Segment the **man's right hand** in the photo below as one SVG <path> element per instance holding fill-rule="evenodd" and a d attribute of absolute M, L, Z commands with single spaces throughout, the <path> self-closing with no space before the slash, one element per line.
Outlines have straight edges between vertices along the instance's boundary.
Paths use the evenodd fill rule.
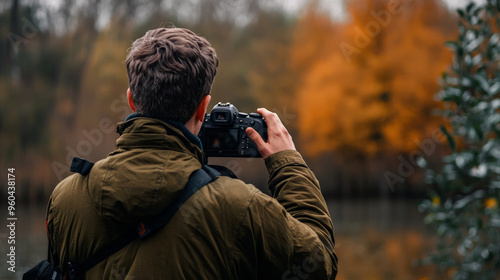
<path fill-rule="evenodd" d="M 288 150 L 296 150 L 296 149 L 291 136 L 285 127 L 282 123 L 277 114 L 270 111 L 264 108 L 260 108 L 256 110 L 265 118 L 267 125 L 268 142 L 265 142 L 259 134 L 253 128 L 249 127 L 245 130 L 250 139 L 255 142 L 260 153 L 264 159 L 273 154 L 281 151 Z"/>

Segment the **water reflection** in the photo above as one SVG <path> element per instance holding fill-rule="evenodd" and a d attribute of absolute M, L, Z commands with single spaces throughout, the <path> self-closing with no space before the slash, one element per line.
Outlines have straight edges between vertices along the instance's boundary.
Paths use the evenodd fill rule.
<path fill-rule="evenodd" d="M 412 266 L 413 260 L 426 254 L 433 247 L 429 243 L 430 235 L 422 223 L 422 216 L 416 209 L 414 201 L 375 200 L 328 200 L 329 210 L 334 221 L 336 237 L 336 250 L 339 257 L 339 280 L 359 280 L 382 279 L 386 280 L 395 279 L 401 280 L 410 279 L 419 279 L 433 274 L 429 268 L 417 267 Z M 16 237 L 16 273 L 7 272 L 6 256 L 9 245 L 7 243 L 7 231 L 4 227 L 0 232 L 0 237 L 2 262 L 0 273 L 0 279 L 20 279 L 24 271 L 46 257 L 47 244 L 45 229 L 45 204 L 37 205 L 21 205 L 17 212 Z M 1 218 L 6 222 L 6 211 L 1 211 Z"/>
<path fill-rule="evenodd" d="M 431 235 L 427 228 L 423 225 L 423 215 L 417 211 L 415 202 L 408 200 L 397 201 L 391 200 L 328 200 L 328 207 L 335 225 L 336 241 L 336 251 L 339 257 L 339 271 L 338 280 L 369 280 L 373 279 L 388 280 L 425 279 L 434 273 L 430 267 L 413 266 L 414 260 L 428 254 L 432 248 Z"/>

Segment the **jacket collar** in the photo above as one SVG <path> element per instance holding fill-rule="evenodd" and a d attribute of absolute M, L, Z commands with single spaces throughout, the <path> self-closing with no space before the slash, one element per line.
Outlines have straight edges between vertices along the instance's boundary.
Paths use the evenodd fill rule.
<path fill-rule="evenodd" d="M 184 125 L 179 122 L 148 117 L 133 113 L 126 118 L 124 122 L 118 123 L 116 131 L 121 135 L 116 142 L 116 147 L 128 149 L 133 147 L 140 148 L 153 148 L 174 150 L 191 154 L 193 157 L 197 158 L 200 163 L 205 164 L 206 162 L 201 141 L 198 137 L 189 131 Z"/>

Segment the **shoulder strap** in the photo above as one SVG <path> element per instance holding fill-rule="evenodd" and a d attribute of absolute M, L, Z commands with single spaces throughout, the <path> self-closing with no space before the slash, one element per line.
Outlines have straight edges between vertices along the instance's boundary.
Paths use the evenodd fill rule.
<path fill-rule="evenodd" d="M 72 160 L 70 167 L 70 171 L 80 173 L 80 174 L 85 176 L 89 174 L 92 167 L 93 167 L 94 163 L 91 162 L 81 158 L 75 157 L 73 157 Z"/>
<path fill-rule="evenodd" d="M 179 196 L 175 198 L 173 202 L 160 214 L 154 218 L 146 222 L 142 222 L 136 227 L 130 230 L 125 234 L 95 254 L 80 266 L 69 264 L 69 269 L 67 273 L 67 279 L 79 279 L 83 277 L 84 273 L 105 259 L 117 252 L 131 242 L 138 239 L 144 239 L 152 233 L 166 225 L 180 207 L 186 201 L 197 191 L 220 176 L 220 172 L 206 165 L 203 168 L 196 171 L 191 174 L 185 188 Z"/>
<path fill-rule="evenodd" d="M 207 165 L 210 167 L 214 169 L 220 173 L 222 177 L 223 176 L 228 177 L 236 179 L 238 179 L 238 178 L 233 171 L 228 168 L 224 166 L 216 165 Z"/>

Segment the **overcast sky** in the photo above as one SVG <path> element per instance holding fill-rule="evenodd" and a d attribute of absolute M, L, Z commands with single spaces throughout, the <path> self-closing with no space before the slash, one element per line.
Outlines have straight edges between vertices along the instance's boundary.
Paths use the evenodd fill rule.
<path fill-rule="evenodd" d="M 312 0 L 270 0 L 266 1 L 260 1 L 260 5 L 265 5 L 272 8 L 282 8 L 286 11 L 292 14 L 296 14 L 304 11 L 304 7 Z M 179 2 L 169 0 L 164 0 L 162 5 L 169 10 L 174 8 L 180 18 L 189 20 L 193 17 L 196 17 L 196 13 L 192 13 L 198 2 L 206 0 L 193 0 L 180 2 L 186 5 L 179 5 Z M 245 7 L 248 3 L 247 0 L 219 0 L 223 5 L 227 5 L 230 9 L 221 12 L 230 12 L 238 14 L 235 18 L 237 24 L 243 26 L 251 21 L 253 17 L 245 14 Z M 340 20 L 344 20 L 346 16 L 344 7 L 347 0 L 318 0 L 323 10 L 331 15 L 333 19 Z M 44 28 L 44 12 L 53 12 L 57 10 L 60 5 L 64 0 L 39 0 L 47 9 L 46 11 L 40 10 L 38 16 L 40 21 L 39 24 Z M 452 10 L 466 5 L 471 1 L 483 4 L 486 0 L 441 0 Z M 97 26 L 102 27 L 107 25 L 110 19 L 110 13 L 105 12 L 107 7 L 103 7 L 98 19 Z M 148 5 L 143 7 L 139 6 L 139 9 L 143 8 L 141 13 L 137 15 L 147 16 L 151 7 Z M 67 27 L 61 24 L 54 24 L 56 33 L 62 33 Z M 0 11 L 8 7 L 10 1 L 0 0 Z M 78 8 L 78 3 L 84 3 L 88 0 L 74 0 L 73 4 Z M 32 0 L 20 0 L 23 2 L 29 2 Z M 416 0 L 398 0 L 401 1 L 418 1 Z M 57 23 L 57 18 L 53 18 Z"/>
<path fill-rule="evenodd" d="M 344 3 L 347 0 L 320 0 L 323 10 L 327 11 L 331 14 L 333 18 L 341 20 L 345 18 Z M 310 2 L 310 0 L 280 0 L 281 4 L 282 4 L 286 11 L 294 13 L 302 9 L 306 3 Z M 473 1 L 479 3 L 483 3 L 487 0 L 442 0 L 450 9 L 454 9 L 466 6 L 469 2 Z M 413 1 L 411 0 L 400 0 L 403 1 Z"/>
<path fill-rule="evenodd" d="M 344 17 L 344 2 L 349 0 L 320 0 L 322 7 L 327 11 L 335 18 L 340 19 Z M 301 10 L 311 0 L 275 0 L 273 1 L 268 1 L 271 3 L 279 3 L 286 11 L 290 12 L 295 13 Z M 464 6 L 471 1 L 474 1 L 479 3 L 483 3 L 487 0 L 442 0 L 450 9 L 454 9 Z M 62 0 L 46 0 L 42 1 L 48 6 L 52 6 L 54 8 L 58 6 Z M 245 0 L 225 0 L 233 4 L 233 6 Z M 413 1 L 411 0 L 399 0 L 402 1 Z"/>

